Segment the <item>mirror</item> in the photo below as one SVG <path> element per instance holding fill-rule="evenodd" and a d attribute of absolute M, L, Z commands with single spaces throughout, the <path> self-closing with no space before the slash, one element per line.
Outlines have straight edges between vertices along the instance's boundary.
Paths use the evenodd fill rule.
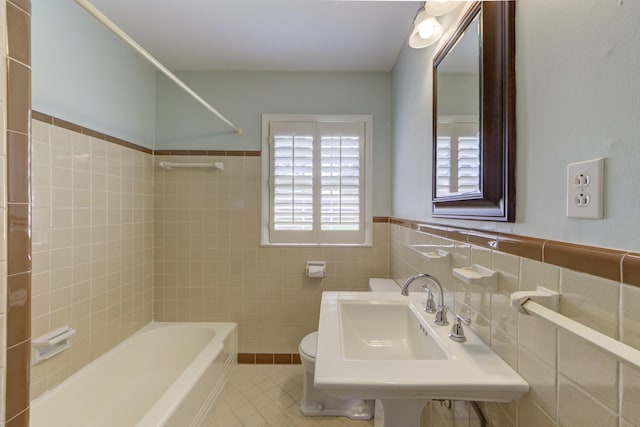
<path fill-rule="evenodd" d="M 433 64 L 433 172 L 432 207 L 434 217 L 503 221 L 514 222 L 515 216 L 515 1 L 498 2 L 476 2 L 469 8 L 450 38 L 436 55 Z"/>

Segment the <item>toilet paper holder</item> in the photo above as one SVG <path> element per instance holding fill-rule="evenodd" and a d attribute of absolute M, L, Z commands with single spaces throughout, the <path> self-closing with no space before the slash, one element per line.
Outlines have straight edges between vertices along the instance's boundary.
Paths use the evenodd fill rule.
<path fill-rule="evenodd" d="M 306 276 L 310 278 L 322 278 L 326 276 L 326 261 L 307 261 L 305 271 Z"/>

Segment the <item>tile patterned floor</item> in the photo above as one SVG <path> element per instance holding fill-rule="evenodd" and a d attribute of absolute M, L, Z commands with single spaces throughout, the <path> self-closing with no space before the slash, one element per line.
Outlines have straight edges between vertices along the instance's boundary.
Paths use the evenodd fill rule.
<path fill-rule="evenodd" d="M 355 421 L 345 417 L 306 417 L 301 414 L 299 408 L 299 399 L 301 395 L 302 383 L 302 365 L 237 365 L 231 374 L 223 395 L 208 421 L 206 427 L 313 427 L 317 426 L 328 427 L 368 427 L 373 426 L 373 421 Z"/>

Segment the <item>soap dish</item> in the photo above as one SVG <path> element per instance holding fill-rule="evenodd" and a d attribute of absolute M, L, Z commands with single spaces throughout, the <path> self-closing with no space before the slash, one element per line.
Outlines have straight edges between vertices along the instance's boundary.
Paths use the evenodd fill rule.
<path fill-rule="evenodd" d="M 496 291 L 498 287 L 498 272 L 473 263 L 471 267 L 453 268 L 453 275 L 465 283 L 473 285 L 486 287 Z"/>
<path fill-rule="evenodd" d="M 425 245 L 410 245 L 409 248 L 415 251 L 427 261 L 430 262 L 442 263 L 450 266 L 451 253 L 447 251 L 440 249 L 434 249 L 433 246 Z"/>

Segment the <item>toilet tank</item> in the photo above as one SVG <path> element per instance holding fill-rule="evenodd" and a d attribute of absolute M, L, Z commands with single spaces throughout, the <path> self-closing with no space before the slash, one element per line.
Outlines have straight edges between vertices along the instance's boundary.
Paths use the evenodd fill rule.
<path fill-rule="evenodd" d="M 400 292 L 400 287 L 394 280 L 390 279 L 374 278 L 369 278 L 369 290 L 375 292 Z"/>

